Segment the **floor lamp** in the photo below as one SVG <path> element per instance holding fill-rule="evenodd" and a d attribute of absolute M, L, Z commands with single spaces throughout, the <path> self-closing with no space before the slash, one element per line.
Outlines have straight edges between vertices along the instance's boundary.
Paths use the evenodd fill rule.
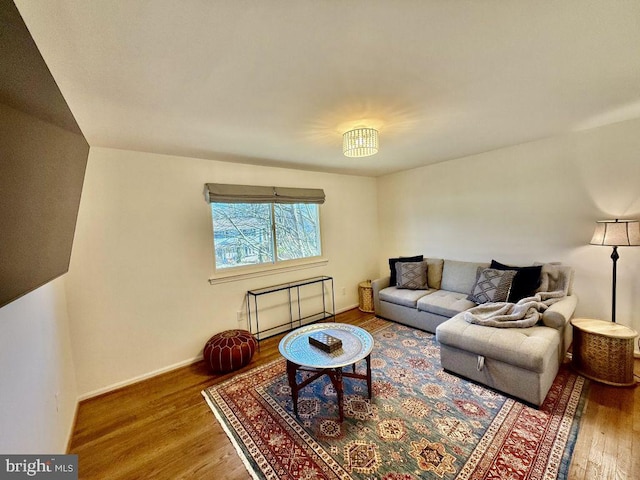
<path fill-rule="evenodd" d="M 640 246 L 640 223 L 636 220 L 616 220 L 610 220 L 598 221 L 592 238 L 590 244 L 594 245 L 607 246 L 613 247 L 611 258 L 613 262 L 612 289 L 612 322 L 616 322 L 616 267 L 619 256 L 617 250 L 618 246 Z"/>

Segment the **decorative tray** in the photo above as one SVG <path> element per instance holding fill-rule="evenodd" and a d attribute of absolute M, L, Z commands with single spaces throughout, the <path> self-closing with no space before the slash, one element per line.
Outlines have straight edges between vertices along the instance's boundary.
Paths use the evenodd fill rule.
<path fill-rule="evenodd" d="M 364 358 L 371 353 L 374 344 L 373 337 L 365 330 L 354 325 L 335 322 L 326 322 L 307 325 L 290 332 L 280 341 L 279 348 L 281 354 L 288 360 L 298 365 L 316 368 L 337 368 L 350 365 Z M 321 331 L 342 341 L 342 347 L 332 352 L 326 352 L 310 344 L 308 336 Z"/>

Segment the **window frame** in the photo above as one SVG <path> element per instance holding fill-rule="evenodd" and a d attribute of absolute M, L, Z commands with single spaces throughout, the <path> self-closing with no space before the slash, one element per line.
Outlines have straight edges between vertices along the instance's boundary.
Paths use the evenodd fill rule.
<path fill-rule="evenodd" d="M 288 271 L 327 265 L 327 260 L 324 256 L 322 218 L 320 205 L 324 203 L 324 191 L 320 189 L 311 189 L 268 187 L 260 187 L 237 185 L 215 184 L 205 184 L 205 198 L 209 204 L 209 212 L 211 223 L 214 275 L 209 280 L 210 284 L 249 277 L 267 275 L 277 271 Z M 269 204 L 271 226 L 267 226 L 270 230 L 273 253 L 272 259 L 266 262 L 226 267 L 219 267 L 216 251 L 214 214 L 213 203 Z M 276 213 L 276 203 L 287 204 L 316 204 L 317 222 L 318 255 L 282 260 L 278 260 L 278 243 Z M 269 191 L 274 192 L 270 196 Z"/>

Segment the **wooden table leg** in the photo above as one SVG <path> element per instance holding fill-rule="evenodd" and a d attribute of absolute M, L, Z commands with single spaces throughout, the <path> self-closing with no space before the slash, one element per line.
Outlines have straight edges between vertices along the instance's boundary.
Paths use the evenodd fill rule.
<path fill-rule="evenodd" d="M 298 417 L 298 393 L 299 389 L 296 380 L 296 373 L 299 366 L 288 360 L 286 365 L 288 381 L 291 391 L 292 398 L 294 410 L 294 414 Z"/>
<path fill-rule="evenodd" d="M 370 354 L 365 358 L 366 362 L 366 375 L 358 374 L 355 373 L 355 362 L 352 366 L 353 373 L 348 371 L 343 372 L 342 368 L 335 368 L 312 370 L 314 369 L 306 369 L 288 360 L 286 364 L 288 383 L 290 387 L 293 404 L 294 413 L 298 418 L 298 403 L 299 391 L 314 380 L 323 375 L 328 375 L 333 385 L 336 392 L 339 411 L 339 419 L 342 423 L 344 419 L 344 408 L 343 403 L 344 399 L 343 384 L 343 376 L 361 379 L 365 379 L 367 383 L 368 395 L 370 400 L 372 397 L 372 385 L 371 362 Z M 298 384 L 297 381 L 297 371 L 301 369 L 312 373 L 312 375 Z"/>
<path fill-rule="evenodd" d="M 365 359 L 366 361 L 366 379 L 368 390 L 368 396 L 370 400 L 372 397 L 372 385 L 371 364 L 371 360 L 370 355 L 367 355 Z"/>
<path fill-rule="evenodd" d="M 339 421 L 343 422 L 344 418 L 343 403 L 343 381 L 342 368 L 335 368 L 327 372 L 337 393 L 337 399 L 339 411 Z"/>

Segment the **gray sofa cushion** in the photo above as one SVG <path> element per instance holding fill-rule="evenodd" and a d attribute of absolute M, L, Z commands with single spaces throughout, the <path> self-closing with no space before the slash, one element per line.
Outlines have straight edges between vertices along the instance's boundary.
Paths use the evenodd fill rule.
<path fill-rule="evenodd" d="M 509 328 L 503 329 L 483 326 L 469 323 L 464 320 L 462 315 L 458 315 L 436 327 L 436 337 L 438 342 L 465 351 L 497 360 L 535 372 L 544 372 L 547 366 L 546 364 L 552 356 L 548 352 L 557 352 L 560 344 L 560 331 L 543 326 L 535 326 L 527 328 Z"/>
<path fill-rule="evenodd" d="M 444 260 L 436 258 L 427 258 L 423 260 L 425 260 L 428 265 L 427 275 L 428 283 L 429 288 L 437 290 L 441 288 L 442 274 L 443 270 Z"/>
<path fill-rule="evenodd" d="M 541 282 L 536 292 L 549 291 L 563 290 L 567 295 L 571 295 L 572 291 L 574 275 L 574 271 L 572 267 L 555 264 L 543 264 L 541 272 Z"/>
<path fill-rule="evenodd" d="M 380 300 L 412 308 L 416 308 L 416 304 L 418 300 L 434 291 L 435 290 L 415 290 L 399 289 L 396 287 L 389 287 L 382 289 L 379 293 Z"/>
<path fill-rule="evenodd" d="M 421 298 L 417 302 L 417 306 L 418 310 L 444 316 L 451 317 L 476 305 L 467 299 L 467 295 L 463 293 L 444 291 L 446 290 L 439 290 Z"/>
<path fill-rule="evenodd" d="M 490 265 L 486 263 L 467 262 L 450 260 L 444 260 L 441 289 L 446 291 L 463 293 L 469 295 L 475 283 L 478 267 L 486 268 Z"/>
<path fill-rule="evenodd" d="M 551 305 L 543 314 L 542 319 L 545 326 L 555 328 L 563 328 L 566 326 L 569 331 L 571 331 L 571 327 L 567 325 L 573 314 L 577 305 L 578 297 L 575 295 L 569 295 L 560 301 Z"/>

